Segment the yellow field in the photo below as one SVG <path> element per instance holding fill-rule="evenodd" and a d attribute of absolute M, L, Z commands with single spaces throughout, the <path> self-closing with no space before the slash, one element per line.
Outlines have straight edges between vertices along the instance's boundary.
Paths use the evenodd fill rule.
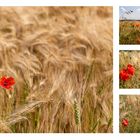
<path fill-rule="evenodd" d="M 5 75 L 14 77 L 16 83 L 12 91 L 0 87 L 0 132 L 27 133 L 35 133 L 66 132 L 70 133 L 75 132 L 93 133 L 102 132 L 112 132 L 112 51 L 112 7 L 29 7 L 0 7 L 0 75 L 1 77 Z"/>

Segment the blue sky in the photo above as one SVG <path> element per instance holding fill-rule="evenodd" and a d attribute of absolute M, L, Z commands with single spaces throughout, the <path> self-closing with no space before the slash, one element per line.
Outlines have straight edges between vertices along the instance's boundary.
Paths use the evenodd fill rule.
<path fill-rule="evenodd" d="M 127 19 L 136 20 L 140 20 L 140 6 L 120 6 L 119 9 L 120 19 L 122 16 L 125 17 Z M 122 12 L 121 7 L 122 7 L 129 11 L 130 10 L 132 10 L 134 12 L 128 15 L 123 13 L 125 12 Z"/>

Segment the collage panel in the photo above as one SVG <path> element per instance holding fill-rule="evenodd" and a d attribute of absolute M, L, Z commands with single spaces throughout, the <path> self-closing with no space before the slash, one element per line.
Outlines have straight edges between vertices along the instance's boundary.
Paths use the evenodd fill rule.
<path fill-rule="evenodd" d="M 119 44 L 122 45 L 136 45 L 140 44 L 140 6 L 120 6 L 119 11 L 120 15 L 118 16 L 120 17 L 119 22 Z"/>
<path fill-rule="evenodd" d="M 3 133 L 112 133 L 113 113 L 113 62 L 113 22 L 112 7 L 70 7 L 0 7 L 0 72 L 0 132 Z"/>
<path fill-rule="evenodd" d="M 120 133 L 140 133 L 140 95 L 120 95 L 120 99 L 119 106 L 120 115 L 118 116 L 120 116 L 119 120 L 120 124 L 119 123 L 120 129 Z"/>
<path fill-rule="evenodd" d="M 119 70 L 120 68 L 119 77 L 119 87 L 122 89 L 139 89 L 140 87 L 140 73 L 139 75 L 140 69 L 140 51 L 138 50 L 121 50 L 119 53 Z"/>

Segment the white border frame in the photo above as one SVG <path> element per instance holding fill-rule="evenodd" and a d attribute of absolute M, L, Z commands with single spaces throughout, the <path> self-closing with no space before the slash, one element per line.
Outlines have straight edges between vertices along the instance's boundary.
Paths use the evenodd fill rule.
<path fill-rule="evenodd" d="M 0 138 L 3 140 L 18 140 L 16 139 L 23 140 L 29 140 L 27 139 L 34 140 L 40 140 L 38 139 L 45 140 L 49 139 L 52 140 L 58 139 L 65 140 L 78 140 L 76 139 L 83 140 L 87 139 L 90 140 L 101 140 L 105 139 L 110 140 L 116 140 L 127 139 L 131 138 L 138 139 L 140 135 L 138 134 L 119 134 L 119 95 L 134 94 L 140 95 L 140 90 L 136 89 L 119 89 L 119 50 L 132 50 L 132 49 L 136 50 L 140 50 L 140 46 L 137 46 L 119 45 L 119 6 L 140 6 L 140 1 L 138 0 L 87 0 L 0 0 L 0 6 L 113 6 L 113 59 L 113 69 L 114 73 L 113 74 L 113 130 L 114 134 L 92 134 L 94 133 L 88 134 L 48 134 L 50 133 L 42 134 L 0 134 Z"/>

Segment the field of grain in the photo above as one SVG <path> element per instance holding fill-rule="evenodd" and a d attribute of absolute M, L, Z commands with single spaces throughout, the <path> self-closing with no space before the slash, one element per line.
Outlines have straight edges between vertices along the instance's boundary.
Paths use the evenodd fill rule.
<path fill-rule="evenodd" d="M 120 73 L 120 88 L 140 88 L 140 60 L 139 62 L 140 58 L 140 51 L 120 51 L 119 55 L 120 63 L 119 61 Z"/>
<path fill-rule="evenodd" d="M 121 95 L 120 98 L 120 132 L 123 133 L 140 133 L 140 96 L 138 95 Z"/>
<path fill-rule="evenodd" d="M 132 45 L 140 44 L 140 21 L 127 21 L 123 20 L 121 21 L 120 19 L 119 32 L 119 43 L 123 45 L 124 43 L 124 45 L 127 44 L 125 45 L 130 44 L 134 44 Z"/>
<path fill-rule="evenodd" d="M 96 133 L 100 132 L 103 133 L 112 132 L 112 51 L 112 7 L 0 7 L 0 77 L 6 76 L 14 78 L 15 82 L 11 90 L 0 87 L 0 132 L 9 133 L 50 133 L 54 132 L 59 133 Z"/>

